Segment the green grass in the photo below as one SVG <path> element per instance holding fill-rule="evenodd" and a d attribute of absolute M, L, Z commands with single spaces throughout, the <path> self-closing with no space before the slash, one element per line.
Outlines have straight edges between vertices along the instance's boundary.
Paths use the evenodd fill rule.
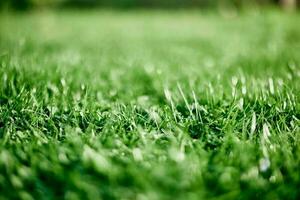
<path fill-rule="evenodd" d="M 233 15 L 194 11 L 132 11 L 128 12 L 106 11 L 75 11 L 16 13 L 1 13 L 0 19 L 0 199 L 136 199 L 140 200 L 171 199 L 300 199 L 300 105 L 299 101 L 300 87 L 300 17 L 299 13 L 282 13 L 278 11 L 268 10 L 263 12 L 253 11 L 244 12 Z"/>

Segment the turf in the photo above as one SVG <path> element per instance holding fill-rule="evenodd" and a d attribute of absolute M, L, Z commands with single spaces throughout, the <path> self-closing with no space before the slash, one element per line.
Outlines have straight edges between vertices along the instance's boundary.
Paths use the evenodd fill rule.
<path fill-rule="evenodd" d="M 299 99 L 300 73 L 300 13 L 285 13 L 276 10 L 248 11 L 237 13 L 220 13 L 197 11 L 94 11 L 50 11 L 23 13 L 1 13 L 0 19 L 0 199 L 154 199 L 300 199 L 300 133 L 299 129 L 300 107 Z"/>

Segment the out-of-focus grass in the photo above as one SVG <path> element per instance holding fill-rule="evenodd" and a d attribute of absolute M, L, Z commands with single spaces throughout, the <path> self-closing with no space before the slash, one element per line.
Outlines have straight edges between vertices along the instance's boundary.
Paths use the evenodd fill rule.
<path fill-rule="evenodd" d="M 249 12 L 232 15 L 195 11 L 133 11 L 127 12 L 105 11 L 79 12 L 35 12 L 24 14 L 1 13 L 0 21 L 0 199 L 176 199 L 251 199 L 255 198 L 270 199 L 300 199 L 300 143 L 299 121 L 300 115 L 299 92 L 300 35 L 299 14 L 286 14 L 270 10 L 264 12 Z"/>

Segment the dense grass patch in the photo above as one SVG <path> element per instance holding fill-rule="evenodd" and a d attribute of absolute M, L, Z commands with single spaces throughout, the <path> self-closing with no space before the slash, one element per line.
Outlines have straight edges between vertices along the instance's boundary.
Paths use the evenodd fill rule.
<path fill-rule="evenodd" d="M 298 13 L 286 14 L 270 10 L 263 12 L 252 11 L 235 15 L 224 15 L 194 11 L 111 12 L 107 11 L 79 12 L 36 12 L 24 14 L 1 14 L 0 19 L 0 199 L 175 199 L 206 199 L 210 198 L 231 199 L 300 199 L 300 134 L 299 129 L 300 107 L 299 101 L 300 51 L 300 17 Z"/>

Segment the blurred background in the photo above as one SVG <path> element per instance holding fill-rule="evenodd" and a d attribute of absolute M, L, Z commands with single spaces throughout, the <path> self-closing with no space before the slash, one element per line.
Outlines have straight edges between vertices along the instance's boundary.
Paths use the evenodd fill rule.
<path fill-rule="evenodd" d="M 150 8 L 167 9 L 194 8 L 208 9 L 231 8 L 242 9 L 246 7 L 269 6 L 276 6 L 281 7 L 288 10 L 292 10 L 296 9 L 299 5 L 299 0 L 0 0 L 0 9 L 27 10 L 33 9 L 50 8 L 63 8 L 67 7 L 80 8 L 102 7 L 107 8 L 123 9 L 138 8 L 146 9 Z"/>

